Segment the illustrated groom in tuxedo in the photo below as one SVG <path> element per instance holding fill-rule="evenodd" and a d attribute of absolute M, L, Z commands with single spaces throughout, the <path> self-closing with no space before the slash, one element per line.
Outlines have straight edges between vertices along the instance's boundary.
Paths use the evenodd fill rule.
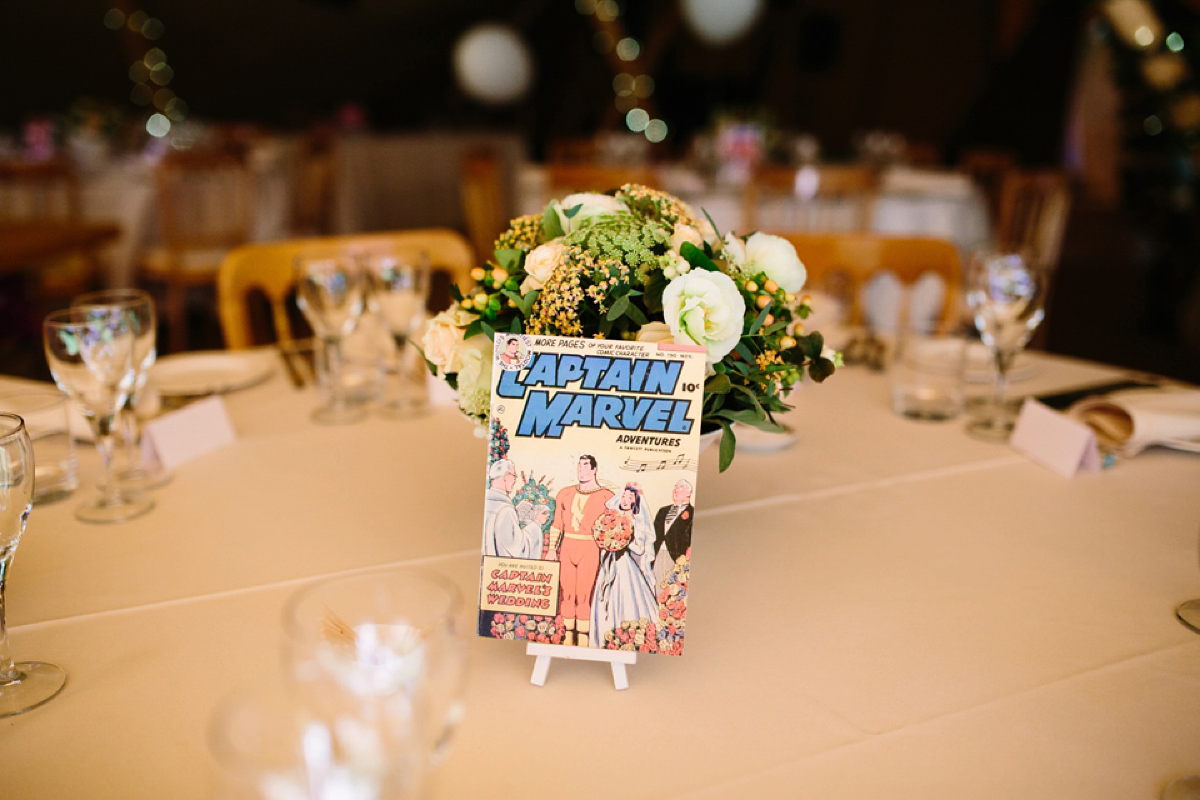
<path fill-rule="evenodd" d="M 692 485 L 685 480 L 679 480 L 675 485 L 672 492 L 672 504 L 659 509 L 654 520 L 655 538 L 654 551 L 656 559 L 661 558 L 660 547 L 665 543 L 671 565 L 690 548 L 694 513 L 694 508 L 691 503 Z M 655 573 L 659 573 L 659 566 L 656 562 Z"/>

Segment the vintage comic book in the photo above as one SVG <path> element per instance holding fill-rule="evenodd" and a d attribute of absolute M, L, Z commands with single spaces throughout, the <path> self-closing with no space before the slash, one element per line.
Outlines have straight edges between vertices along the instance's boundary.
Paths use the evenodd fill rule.
<path fill-rule="evenodd" d="M 679 655 L 683 651 L 705 371 L 705 348 L 685 345 L 496 333 L 495 339 L 486 495 L 484 510 L 478 634 L 490 638 Z"/>

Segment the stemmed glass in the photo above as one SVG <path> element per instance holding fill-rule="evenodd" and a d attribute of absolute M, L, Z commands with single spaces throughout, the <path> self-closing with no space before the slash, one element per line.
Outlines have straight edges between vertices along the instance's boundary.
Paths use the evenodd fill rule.
<path fill-rule="evenodd" d="M 99 497 L 76 508 L 75 516 L 82 521 L 92 523 L 114 523 L 136 518 L 154 508 L 153 500 L 124 491 L 113 475 L 114 430 L 118 412 L 125 403 L 136 381 L 134 324 L 122 305 L 97 305 L 79 307 L 52 313 L 46 318 L 43 328 L 45 350 L 50 370 L 58 386 L 79 404 L 92 429 L 103 464 L 104 476 Z"/>
<path fill-rule="evenodd" d="M 343 339 L 355 329 L 365 305 L 365 279 L 357 259 L 354 255 L 337 253 L 301 254 L 296 260 L 297 303 L 320 341 L 317 357 L 329 401 L 314 411 L 313 418 L 319 422 L 331 424 L 349 423 L 365 418 L 367 411 L 362 405 L 349 402 L 343 383 L 344 356 Z"/>
<path fill-rule="evenodd" d="M 1200 800 L 1200 774 L 1192 774 L 1175 779 L 1168 784 L 1161 795 L 1161 800 Z M 1200 633 L 1200 597 L 1182 602 L 1176 609 L 1176 616 L 1183 625 L 1195 632 Z"/>
<path fill-rule="evenodd" d="M 424 250 L 371 251 L 366 254 L 367 272 L 371 293 L 371 302 L 387 325 L 395 344 L 393 369 L 398 379 L 398 387 L 395 394 L 386 396 L 380 406 L 380 413 L 397 418 L 417 415 L 425 409 L 427 400 L 423 387 L 412 380 L 407 343 L 423 321 L 429 286 L 429 270 L 428 255 Z"/>
<path fill-rule="evenodd" d="M 66 674 L 60 667 L 42 662 L 24 662 L 13 664 L 7 638 L 4 592 L 8 570 L 26 525 L 32 505 L 34 476 L 33 449 L 22 418 L 14 414 L 0 413 L 0 717 L 15 715 L 31 709 L 53 698 L 65 684 Z"/>
<path fill-rule="evenodd" d="M 321 581 L 297 592 L 287 603 L 284 614 L 287 660 L 299 693 L 310 704 L 323 704 L 335 697 L 348 697 L 421 735 L 430 763 L 439 762 L 463 713 L 462 698 L 466 672 L 466 648 L 459 631 L 460 596 L 455 586 L 437 574 L 409 568 L 386 568 Z"/>
<path fill-rule="evenodd" d="M 1010 252 L 987 252 L 974 255 L 967 274 L 966 297 L 982 339 L 991 352 L 996 367 L 991 405 L 967 425 L 968 433 L 978 438 L 998 442 L 1007 441 L 1012 432 L 1015 415 L 1004 403 L 1009 371 L 1015 359 L 1025 347 L 1044 315 L 1043 307 L 1046 285 L 1044 272 L 1031 264 L 1024 254 Z"/>
<path fill-rule="evenodd" d="M 171 474 L 155 459 L 146 458 L 143 452 L 141 422 L 137 412 L 138 404 L 156 358 L 157 321 L 153 300 L 147 292 L 135 289 L 112 289 L 88 293 L 76 297 L 72 302 L 73 307 L 108 305 L 118 305 L 124 307 L 129 315 L 134 329 L 134 365 L 136 372 L 134 385 L 119 413 L 121 431 L 124 444 L 126 469 L 116 472 L 116 479 L 123 490 L 138 491 L 162 487 L 171 480 Z"/>

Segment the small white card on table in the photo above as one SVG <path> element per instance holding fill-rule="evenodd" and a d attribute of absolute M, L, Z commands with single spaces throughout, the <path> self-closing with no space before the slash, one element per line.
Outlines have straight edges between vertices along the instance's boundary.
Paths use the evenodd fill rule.
<path fill-rule="evenodd" d="M 219 396 L 212 396 L 161 416 L 145 424 L 144 435 L 166 469 L 171 470 L 234 441 L 236 436 L 223 399 Z"/>
<path fill-rule="evenodd" d="M 1023 405 L 1009 442 L 1011 448 L 1040 464 L 1065 477 L 1073 477 L 1079 470 L 1095 471 L 1100 469 L 1101 461 L 1094 432 L 1086 425 L 1054 410 L 1032 398 L 1028 398 Z"/>

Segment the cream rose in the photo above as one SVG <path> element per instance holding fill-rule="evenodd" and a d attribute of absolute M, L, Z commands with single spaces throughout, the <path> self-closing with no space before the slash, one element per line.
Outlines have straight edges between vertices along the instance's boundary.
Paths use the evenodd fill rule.
<path fill-rule="evenodd" d="M 459 407 L 467 414 L 478 416 L 489 412 L 492 375 L 493 347 L 491 339 L 486 334 L 480 334 L 462 342 L 458 350 L 459 366 L 457 373 L 457 387 Z"/>
<path fill-rule="evenodd" d="M 782 237 L 756 232 L 747 238 L 745 242 L 731 233 L 725 235 L 725 252 L 732 264 L 741 270 L 753 274 L 764 273 L 786 292 L 798 292 L 803 286 L 807 277 L 806 269 L 798 257 L 792 244 Z"/>
<path fill-rule="evenodd" d="M 610 216 L 618 213 L 627 212 L 628 208 L 623 201 L 611 196 L 595 193 L 579 193 L 569 195 L 554 204 L 558 212 L 560 221 L 565 233 L 570 233 L 580 230 L 587 222 L 596 217 Z M 566 212 L 579 205 L 580 209 L 569 219 Z"/>
<path fill-rule="evenodd" d="M 674 343 L 674 335 L 669 326 L 665 322 L 648 322 L 647 324 L 638 329 L 636 336 L 636 341 L 654 343 L 661 342 Z"/>
<path fill-rule="evenodd" d="M 671 243 L 671 249 L 678 253 L 685 242 L 689 242 L 698 247 L 702 248 L 704 240 L 701 234 L 697 229 L 682 223 L 676 222 L 672 232 Z"/>
<path fill-rule="evenodd" d="M 739 341 L 742 331 L 745 303 L 734 282 L 724 273 L 703 270 L 694 270 L 673 280 L 667 286 L 663 295 L 664 317 L 677 343 L 692 342 L 706 347 L 709 364 L 718 361 L 731 351 Z"/>
<path fill-rule="evenodd" d="M 549 279 L 560 262 L 566 248 L 564 244 L 558 241 L 553 241 L 535 248 L 526 255 L 524 266 L 527 275 L 520 288 L 522 295 L 532 290 L 542 288 Z"/>
<path fill-rule="evenodd" d="M 428 321 L 422 340 L 422 347 L 426 359 L 436 367 L 442 375 L 457 372 L 460 367 L 460 357 L 465 329 L 477 316 L 454 302 L 450 308 L 436 315 Z"/>

